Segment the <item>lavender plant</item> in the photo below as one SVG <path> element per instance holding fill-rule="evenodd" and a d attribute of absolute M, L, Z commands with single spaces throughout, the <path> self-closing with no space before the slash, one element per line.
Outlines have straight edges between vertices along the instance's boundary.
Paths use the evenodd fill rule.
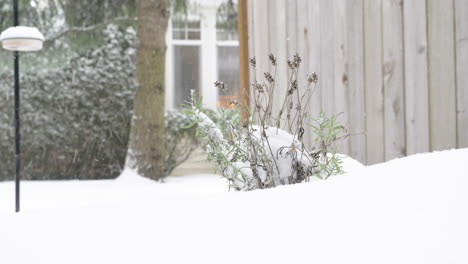
<path fill-rule="evenodd" d="M 338 121 L 338 115 L 328 117 L 323 113 L 316 119 L 309 118 L 307 110 L 314 92 L 317 88 L 318 77 L 316 73 L 307 74 L 307 83 L 303 85 L 298 82 L 299 69 L 301 62 L 301 57 L 297 54 L 287 62 L 289 69 L 289 81 L 287 87 L 277 87 L 275 80 L 276 76 L 277 58 L 271 53 L 269 58 L 274 74 L 265 71 L 263 81 L 255 79 L 251 85 L 253 108 L 241 104 L 236 100 L 232 100 L 231 104 L 238 113 L 246 110 L 250 116 L 244 120 L 227 118 L 224 108 L 218 109 L 219 121 L 215 122 L 205 114 L 201 98 L 192 95 L 191 101 L 186 107 L 186 111 L 197 126 L 197 135 L 208 152 L 208 159 L 215 162 L 222 174 L 229 182 L 231 187 L 237 190 L 249 190 L 271 188 L 280 185 L 299 183 L 310 180 L 314 178 L 325 179 L 332 175 L 342 173 L 341 159 L 335 152 L 335 143 L 349 135 L 346 130 Z M 286 93 L 280 105 L 274 107 L 274 96 L 283 91 Z M 217 81 L 215 85 L 218 89 L 227 90 L 225 83 Z M 256 74 L 256 58 L 251 58 L 250 63 Z M 305 136 L 309 136 L 312 143 L 310 147 L 306 147 Z M 306 130 L 310 130 L 310 136 L 306 134 Z"/>

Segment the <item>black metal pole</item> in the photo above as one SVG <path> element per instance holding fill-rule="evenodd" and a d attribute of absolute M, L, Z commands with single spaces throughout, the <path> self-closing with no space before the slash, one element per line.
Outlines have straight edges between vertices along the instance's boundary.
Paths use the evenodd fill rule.
<path fill-rule="evenodd" d="M 15 130 L 15 211 L 18 212 L 20 211 L 20 181 L 21 177 L 20 173 L 21 159 L 20 138 L 21 140 L 20 127 L 20 96 L 19 73 L 19 52 L 14 50 L 14 100 Z M 18 26 L 18 0 L 13 0 L 14 22 L 14 26 Z"/>

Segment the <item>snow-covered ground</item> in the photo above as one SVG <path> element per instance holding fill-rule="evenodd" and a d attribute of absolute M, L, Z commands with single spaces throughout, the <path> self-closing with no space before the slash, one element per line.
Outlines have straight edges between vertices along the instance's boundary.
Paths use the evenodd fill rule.
<path fill-rule="evenodd" d="M 169 178 L 165 184 L 151 182 L 128 171 L 117 180 L 95 181 L 25 182 L 22 186 L 22 213 L 13 214 L 13 182 L 0 183 L 0 264 L 61 263 L 107 263 L 111 264 L 182 263 L 390 263 L 468 263 L 468 149 L 462 149 L 414 156 L 368 167 L 348 166 L 348 173 L 327 180 L 249 192 L 228 192 L 226 182 L 218 176 L 206 175 Z"/>

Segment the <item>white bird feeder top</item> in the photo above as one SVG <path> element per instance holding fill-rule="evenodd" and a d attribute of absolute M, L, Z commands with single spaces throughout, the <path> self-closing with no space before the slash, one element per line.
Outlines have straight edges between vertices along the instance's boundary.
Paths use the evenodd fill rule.
<path fill-rule="evenodd" d="M 17 51 L 37 51 L 42 49 L 44 40 L 44 35 L 35 27 L 17 26 L 15 27 L 11 27 L 7 29 L 0 34 L 0 40 L 4 49 L 8 50 Z"/>

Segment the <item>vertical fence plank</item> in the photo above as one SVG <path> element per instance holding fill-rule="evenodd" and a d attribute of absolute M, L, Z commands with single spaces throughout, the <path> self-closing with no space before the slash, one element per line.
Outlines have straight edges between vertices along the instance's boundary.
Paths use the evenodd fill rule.
<path fill-rule="evenodd" d="M 347 27 L 347 16 L 349 11 L 347 9 L 347 0 L 333 0 L 334 22 L 333 32 L 335 40 L 333 44 L 334 60 L 334 87 L 330 88 L 335 90 L 334 94 L 334 98 L 328 98 L 328 100 L 335 100 L 335 108 L 333 113 L 337 114 L 340 113 L 340 121 L 348 128 L 350 123 L 349 114 L 347 111 L 347 95 L 349 74 L 348 71 L 348 58 Z M 346 138 L 338 144 L 338 151 L 349 156 L 349 138 Z M 331 112 L 326 114 L 332 114 Z"/>
<path fill-rule="evenodd" d="M 382 0 L 382 25 L 383 71 L 384 105 L 385 152 L 385 156 L 386 160 L 404 156 L 406 152 L 405 149 L 405 131 L 404 86 L 403 63 L 403 30 L 402 4 L 401 0 Z"/>
<path fill-rule="evenodd" d="M 429 151 L 429 129 L 428 96 L 427 53 L 426 8 L 426 0 L 413 0 L 404 2 L 404 47 L 405 69 L 405 98 L 406 120 L 406 130 L 407 154 L 412 154 Z"/>
<path fill-rule="evenodd" d="M 289 58 L 293 56 L 293 54 L 297 52 L 297 35 L 296 37 L 297 31 L 297 1 L 295 0 L 286 0 L 286 16 L 287 22 L 286 20 L 287 34 L 287 58 Z"/>
<path fill-rule="evenodd" d="M 269 45 L 269 49 L 266 51 L 268 56 L 271 53 L 277 56 L 279 47 L 282 44 L 278 43 L 280 39 L 282 25 L 279 23 L 277 15 L 278 1 L 274 0 L 268 0 L 267 5 L 266 14 L 268 18 L 268 29 Z M 268 62 L 269 70 L 272 75 L 275 74 L 272 72 L 273 66 Z"/>
<path fill-rule="evenodd" d="M 463 148 L 468 147 L 468 0 L 455 0 L 455 17 L 456 39 L 456 71 L 457 107 L 458 147 Z"/>
<path fill-rule="evenodd" d="M 247 0 L 238 0 L 238 25 L 239 47 L 239 72 L 240 96 L 240 100 L 243 105 L 250 105 L 250 99 L 249 70 L 249 56 L 248 25 L 247 4 Z M 242 109 L 242 117 L 244 120 L 248 118 L 248 111 Z"/>
<path fill-rule="evenodd" d="M 284 0 L 274 0 L 269 2 L 270 6 L 270 24 L 271 32 L 276 32 L 275 35 L 276 39 L 270 38 L 271 42 L 275 42 L 275 48 L 271 49 L 271 53 L 273 53 L 277 58 L 276 74 L 272 72 L 272 74 L 275 74 L 275 84 L 276 86 L 275 95 L 273 99 L 274 107 L 273 111 L 276 116 L 279 112 L 278 106 L 282 103 L 286 94 L 286 90 L 288 78 L 286 73 L 287 71 L 286 60 L 287 62 L 287 47 L 288 43 L 287 28 L 287 15 L 286 4 Z"/>
<path fill-rule="evenodd" d="M 364 0 L 364 55 L 365 77 L 366 125 L 366 142 L 367 164 L 373 164 L 385 161 L 385 159 L 383 110 L 383 88 L 382 65 L 382 46 L 381 23 L 381 0 Z"/>
<path fill-rule="evenodd" d="M 429 69 L 430 135 L 431 150 L 439 150 L 452 148 L 456 147 L 456 102 L 455 75 L 454 32 L 453 0 L 440 1 L 438 0 L 428 0 L 428 47 Z"/>
<path fill-rule="evenodd" d="M 351 133 L 354 134 L 350 139 L 350 155 L 354 158 L 363 163 L 367 163 L 366 152 L 366 139 L 364 134 L 365 130 L 365 104 L 364 81 L 364 54 L 363 18 L 363 0 L 348 0 L 346 9 L 348 13 L 347 20 L 347 27 L 348 59 L 348 103 L 347 114 L 350 120 L 348 127 Z"/>
<path fill-rule="evenodd" d="M 254 24 L 256 19 L 254 16 L 254 11 L 253 0 L 246 0 L 247 4 L 247 10 L 248 28 L 248 32 L 249 50 L 249 54 L 253 54 L 254 50 L 255 41 L 254 34 Z"/>
<path fill-rule="evenodd" d="M 288 83 L 292 73 L 287 65 L 287 60 L 289 60 L 294 54 L 298 52 L 298 41 L 297 43 L 298 37 L 298 7 L 297 9 L 298 1 L 296 0 L 286 0 L 286 15 L 287 45 L 286 56 L 285 61 L 280 62 L 286 64 L 285 73 Z M 282 90 L 285 91 L 286 88 Z"/>
<path fill-rule="evenodd" d="M 277 75 L 280 79 L 276 83 L 277 87 L 276 94 L 274 98 L 274 105 L 280 107 L 287 93 L 286 88 L 288 84 L 291 73 L 288 68 L 287 64 L 287 60 L 295 54 L 296 52 L 300 54 L 307 53 L 308 44 L 304 42 L 303 32 L 301 32 L 299 28 L 307 26 L 304 20 L 307 19 L 307 14 L 303 12 L 302 6 L 308 3 L 304 0 L 290 0 L 286 1 L 282 0 L 274 0 L 269 2 L 270 6 L 276 5 L 276 10 L 270 10 L 274 20 L 276 20 L 276 25 L 273 21 L 269 24 L 273 31 L 280 31 L 282 38 L 277 40 L 281 42 L 275 54 L 278 60 Z M 304 65 L 301 65 L 300 71 L 304 71 Z M 299 78 L 299 85 L 303 80 Z"/>
<path fill-rule="evenodd" d="M 297 18 L 297 25 L 296 29 L 297 33 L 296 32 L 297 51 L 302 58 L 302 60 L 300 68 L 300 72 L 298 78 L 298 82 L 303 86 L 306 82 L 305 72 L 307 72 L 309 68 L 309 62 L 307 58 L 309 57 L 309 53 L 310 45 L 308 36 L 309 34 L 308 15 L 309 17 L 308 10 L 308 0 L 297 0 L 297 12 L 296 10 Z"/>
<path fill-rule="evenodd" d="M 309 61 L 308 59 L 310 51 L 309 34 L 309 26 L 308 19 L 310 15 L 308 12 L 308 0 L 296 0 L 296 22 L 297 20 L 296 29 L 296 42 L 297 52 L 302 59 L 299 69 L 297 78 L 298 82 L 298 93 L 300 94 L 304 92 L 307 86 L 307 81 L 306 74 L 309 70 Z M 293 96 L 292 99 L 295 105 L 299 104 L 296 96 Z M 311 140 L 311 139 L 306 136 L 306 143 Z M 295 106 L 293 112 L 297 113 Z"/>
<path fill-rule="evenodd" d="M 335 96 L 334 87 L 334 43 L 335 39 L 333 30 L 334 26 L 334 22 L 333 1 L 327 0 L 320 0 L 320 40 L 321 54 L 320 63 L 321 65 L 319 74 L 321 82 L 321 90 L 322 110 L 329 115 L 335 113 L 335 105 L 334 101 Z"/>
<path fill-rule="evenodd" d="M 254 27 L 254 39 L 255 45 L 254 49 L 256 60 L 257 69 L 256 70 L 256 77 L 255 75 L 257 81 L 264 81 L 264 76 L 263 78 L 264 72 L 270 71 L 269 70 L 268 54 L 270 49 L 269 33 L 270 31 L 269 25 L 268 10 L 268 0 L 254 0 L 253 3 L 253 15 L 255 20 Z"/>
<path fill-rule="evenodd" d="M 255 56 L 255 33 L 254 26 L 256 18 L 255 19 L 254 12 L 254 6 L 253 4 L 254 0 L 245 0 L 247 1 L 247 5 L 248 29 L 248 41 L 249 41 L 248 45 L 249 51 L 248 49 L 249 59 Z M 249 86 L 255 79 L 255 74 L 252 68 L 248 62 L 249 70 Z M 252 102 L 253 98 L 251 95 L 253 94 L 251 90 L 249 95 L 250 99 L 250 107 L 252 107 Z"/>
<path fill-rule="evenodd" d="M 309 69 L 309 60 L 307 59 L 309 56 L 309 52 L 310 46 L 309 39 L 308 34 L 309 36 L 308 13 L 308 0 L 297 0 L 297 31 L 296 35 L 297 49 L 298 54 L 301 56 L 302 60 L 298 76 L 298 82 L 300 86 L 299 89 L 302 89 L 305 85 L 307 81 L 306 78 L 306 73 Z"/>
<path fill-rule="evenodd" d="M 308 3 L 308 10 L 305 11 L 308 12 L 308 42 L 310 46 L 309 49 L 309 57 L 307 58 L 309 67 L 308 72 L 310 73 L 315 72 L 319 73 L 321 68 L 320 62 L 321 58 L 321 54 L 320 23 L 320 4 L 319 0 L 309 0 Z M 319 80 L 314 89 L 314 93 L 308 107 L 309 117 L 316 118 L 318 117 L 322 109 L 321 96 L 321 88 L 322 76 L 319 75 Z"/>

